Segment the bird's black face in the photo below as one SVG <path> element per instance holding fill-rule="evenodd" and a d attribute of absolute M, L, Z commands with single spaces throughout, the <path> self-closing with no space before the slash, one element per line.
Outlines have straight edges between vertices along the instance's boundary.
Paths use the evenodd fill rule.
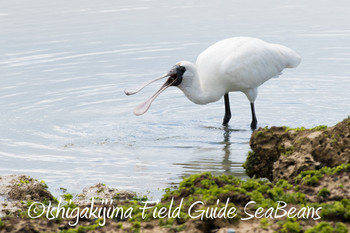
<path fill-rule="evenodd" d="M 186 68 L 182 66 L 176 65 L 167 73 L 169 77 L 166 83 L 167 83 L 171 86 L 177 86 L 181 84 L 183 77 L 183 75 L 186 70 Z"/>

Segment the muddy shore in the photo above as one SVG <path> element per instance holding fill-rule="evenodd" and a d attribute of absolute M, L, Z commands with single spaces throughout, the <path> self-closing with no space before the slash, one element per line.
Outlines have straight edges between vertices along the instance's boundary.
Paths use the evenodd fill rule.
<path fill-rule="evenodd" d="M 214 176 L 209 173 L 196 174 L 186 178 L 175 189 L 166 189 L 159 203 L 149 203 L 147 197 L 99 184 L 85 188 L 80 194 L 74 195 L 67 193 L 59 197 L 53 197 L 44 181 L 39 181 L 24 175 L 12 175 L 0 177 L 0 232 L 143 232 L 302 232 L 335 232 L 344 233 L 350 230 L 350 117 L 332 127 L 320 126 L 312 129 L 280 127 L 261 128 L 253 133 L 250 142 L 252 150 L 248 156 L 245 166 L 248 175 L 254 178 L 243 181 L 235 177 L 226 175 Z M 97 209 L 95 214 L 90 213 Z"/>

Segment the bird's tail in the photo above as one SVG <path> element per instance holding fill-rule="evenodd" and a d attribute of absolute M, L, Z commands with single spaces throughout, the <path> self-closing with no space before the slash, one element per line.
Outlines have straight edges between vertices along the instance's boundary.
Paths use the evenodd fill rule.
<path fill-rule="evenodd" d="M 294 68 L 298 66 L 300 64 L 301 60 L 301 56 L 298 54 L 293 50 L 289 48 L 282 45 L 276 45 L 279 52 L 282 56 L 286 62 L 285 68 Z"/>

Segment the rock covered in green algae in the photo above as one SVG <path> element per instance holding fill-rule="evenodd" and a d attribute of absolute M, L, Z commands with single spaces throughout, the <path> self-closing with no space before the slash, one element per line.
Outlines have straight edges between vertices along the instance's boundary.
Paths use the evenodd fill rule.
<path fill-rule="evenodd" d="M 23 208 L 22 201 L 44 201 L 53 200 L 54 198 L 51 193 L 47 189 L 47 185 L 43 181 L 39 181 L 33 178 L 23 175 L 8 175 L 6 176 L 0 176 L 0 217 L 6 215 L 13 213 Z"/>
<path fill-rule="evenodd" d="M 3 218 L 0 222 L 0 232 L 60 232 L 64 233 L 83 232 L 187 232 L 195 233 L 206 232 L 226 232 L 230 229 L 234 229 L 238 232 L 254 233 L 265 232 L 333 232 L 346 233 L 348 225 L 340 222 L 350 222 L 350 206 L 348 180 L 346 180 L 350 172 L 350 164 L 332 168 L 323 168 L 317 171 L 305 171 L 298 175 L 293 183 L 289 183 L 285 180 L 280 180 L 274 184 L 267 180 L 251 179 L 243 181 L 233 176 L 222 175 L 217 176 L 207 173 L 193 175 L 184 179 L 176 189 L 166 190 L 161 202 L 149 210 L 150 214 L 154 209 L 169 208 L 173 200 L 174 208 L 180 205 L 183 198 L 181 213 L 178 218 L 158 218 L 150 215 L 142 220 L 141 208 L 143 205 L 141 200 L 133 200 L 114 203 L 122 207 L 133 207 L 135 211 L 132 219 L 107 219 L 105 226 L 99 226 L 98 220 L 92 219 L 81 221 L 77 227 L 69 226 L 66 219 L 51 220 L 41 217 L 34 220 L 25 215 L 26 209 L 18 212 L 19 216 L 11 215 Z M 321 207 L 320 220 L 305 219 L 301 217 L 289 218 L 255 218 L 245 221 L 240 219 L 247 217 L 244 208 L 249 201 L 254 201 L 255 205 L 251 205 L 245 210 L 252 214 L 262 207 L 266 216 L 269 208 L 276 208 L 278 201 L 283 201 L 288 205 L 285 209 L 295 208 L 299 210 L 308 206 L 315 209 Z M 203 211 L 217 207 L 222 209 L 229 198 L 229 208 L 237 208 L 237 217 L 229 218 L 204 216 L 203 220 L 189 217 L 189 214 L 197 215 Z M 105 192 L 109 195 L 111 189 L 104 185 L 100 184 L 92 187 L 102 199 Z M 198 201 L 203 202 L 196 205 L 191 210 L 191 206 Z M 339 191 L 334 193 L 335 185 Z M 328 184 L 323 185 L 324 181 Z"/>
<path fill-rule="evenodd" d="M 347 118 L 333 127 L 319 126 L 312 129 L 298 128 L 293 129 L 285 127 L 281 127 L 261 128 L 253 133 L 251 137 L 250 144 L 252 150 L 249 154 L 246 162 L 244 165 L 249 176 L 261 177 L 265 177 L 272 181 L 275 181 L 282 178 L 292 181 L 294 177 L 302 171 L 317 169 L 325 166 L 332 167 L 337 166 L 341 164 L 350 162 L 350 118 Z"/>
<path fill-rule="evenodd" d="M 13 201 L 28 200 L 42 201 L 45 200 L 51 200 L 54 198 L 51 194 L 47 189 L 47 185 L 43 182 L 41 182 L 33 178 L 27 176 L 21 175 L 9 175 L 5 176 L 0 176 L 0 195 L 6 199 L 15 200 Z"/>
<path fill-rule="evenodd" d="M 203 201 L 207 205 L 193 211 L 203 210 L 209 207 L 214 207 L 219 199 L 221 208 L 226 199 L 230 198 L 230 205 L 236 207 L 238 211 L 237 217 L 233 219 L 224 218 L 218 219 L 207 218 L 203 221 L 195 220 L 189 218 L 184 224 L 206 232 L 214 232 L 212 231 L 224 232 L 231 228 L 235 229 L 239 232 L 307 232 L 329 232 L 340 232 L 344 233 L 348 231 L 350 219 L 350 188 L 349 186 L 350 164 L 343 164 L 337 167 L 333 168 L 324 167 L 320 170 L 305 171 L 298 175 L 292 183 L 281 179 L 274 184 L 266 180 L 254 179 L 250 179 L 243 181 L 235 177 L 222 175 L 218 176 L 214 176 L 208 173 L 193 175 L 183 180 L 177 189 L 169 191 L 163 196 L 163 202 L 169 201 L 173 198 L 178 201 L 184 199 L 183 207 L 186 211 L 192 203 L 197 200 Z M 295 208 L 299 211 L 295 218 L 276 218 L 268 213 L 270 208 L 276 208 L 279 201 L 287 203 L 286 211 Z M 300 212 L 305 207 L 308 211 L 312 208 L 316 209 L 321 208 L 319 213 L 322 218 L 318 219 L 304 218 L 305 212 Z M 263 218 L 255 217 L 247 221 L 241 220 L 247 217 L 246 211 L 251 214 L 258 211 L 260 207 L 266 212 L 260 212 L 257 216 L 265 215 Z M 246 204 L 252 201 L 256 203 L 250 206 L 245 210 Z M 316 181 L 313 177 L 317 177 Z"/>

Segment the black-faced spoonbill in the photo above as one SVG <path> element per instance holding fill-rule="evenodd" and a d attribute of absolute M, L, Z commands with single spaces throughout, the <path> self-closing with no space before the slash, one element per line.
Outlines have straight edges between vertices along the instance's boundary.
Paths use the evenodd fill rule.
<path fill-rule="evenodd" d="M 134 115 L 142 115 L 148 110 L 151 104 L 158 95 L 170 86 L 175 86 L 182 90 L 189 100 L 196 104 L 206 104 L 217 101 L 224 95 L 225 109 L 225 114 L 223 120 L 223 125 L 226 126 L 230 120 L 231 114 L 229 100 L 229 92 L 240 91 L 244 93 L 250 102 L 252 116 L 251 129 L 255 130 L 257 126 L 257 119 L 255 113 L 254 102 L 257 96 L 257 88 L 262 84 L 271 78 L 279 76 L 284 68 L 293 68 L 299 65 L 301 58 L 298 54 L 289 48 L 278 44 L 271 44 L 255 38 L 243 37 L 234 37 L 217 42 L 208 48 L 199 55 L 195 64 L 187 61 L 180 61 L 167 73 L 161 77 L 144 84 L 137 88 L 133 89 L 126 89 L 124 94 L 129 95 L 137 93 L 146 86 L 155 81 L 168 77 L 168 79 L 158 91 L 148 100 L 135 108 Z"/>

